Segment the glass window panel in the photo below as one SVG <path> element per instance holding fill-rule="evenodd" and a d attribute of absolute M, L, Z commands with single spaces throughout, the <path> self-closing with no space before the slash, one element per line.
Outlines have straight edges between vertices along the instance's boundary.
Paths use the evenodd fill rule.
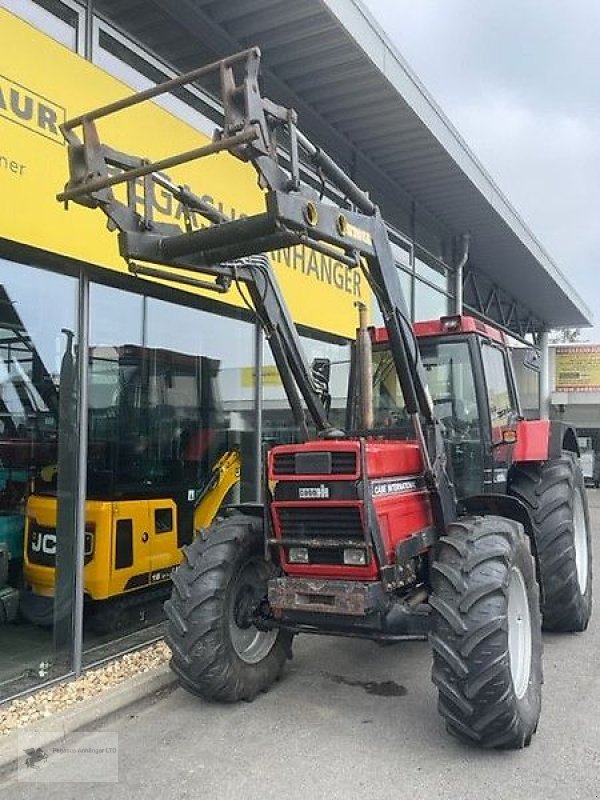
<path fill-rule="evenodd" d="M 416 257 L 415 260 L 415 271 L 417 275 L 422 277 L 430 283 L 445 291 L 448 291 L 448 271 L 440 265 L 436 264 L 435 266 L 431 265 Z"/>
<path fill-rule="evenodd" d="M 449 314 L 449 297 L 428 286 L 416 279 L 415 290 L 415 312 L 414 319 L 418 321 L 438 319 L 442 316 Z"/>
<path fill-rule="evenodd" d="M 481 424 L 475 389 L 472 363 L 467 342 L 446 342 L 434 343 L 423 340 L 419 345 L 428 387 L 434 404 L 436 416 L 440 420 L 452 470 L 453 479 L 459 497 L 477 493 L 482 490 L 483 460 L 481 437 Z"/>
<path fill-rule="evenodd" d="M 402 247 L 391 239 L 389 240 L 396 264 L 411 269 L 411 254 L 407 247 Z"/>
<path fill-rule="evenodd" d="M 99 284 L 93 283 L 90 287 L 90 345 L 95 346 L 100 346 L 117 342 L 124 344 L 141 345 L 144 334 L 144 319 L 146 307 L 146 298 L 140 295 L 124 292 Z"/>
<path fill-rule="evenodd" d="M 410 318 L 413 319 L 413 316 L 411 312 L 411 287 L 412 279 L 410 274 L 402 268 L 399 271 L 401 285 L 405 301 Z M 375 297 L 372 297 L 372 324 L 378 327 L 383 327 L 383 318 Z"/>
<path fill-rule="evenodd" d="M 270 349 L 266 341 L 263 348 L 263 441 L 270 445 L 297 442 L 299 437 L 299 431 L 296 425 L 279 375 Z M 329 391 L 331 395 L 331 407 L 329 416 L 331 423 L 342 428 L 345 424 L 346 399 L 350 364 L 350 345 L 327 342 L 302 335 L 301 342 L 308 366 L 316 359 L 327 359 L 330 364 Z"/>
<path fill-rule="evenodd" d="M 483 343 L 482 349 L 483 364 L 487 387 L 493 441 L 499 441 L 501 437 L 500 430 L 509 424 L 511 415 L 514 410 L 506 368 L 504 354 L 500 349 Z"/>
<path fill-rule="evenodd" d="M 169 574 L 181 559 L 181 547 L 193 540 L 194 531 L 209 524 L 222 502 L 254 499 L 255 420 L 252 383 L 255 326 L 244 321 L 114 289 L 92 286 L 89 364 L 89 432 L 87 521 L 98 543 L 103 536 L 107 543 L 101 558 L 88 564 L 88 594 L 92 599 L 85 626 L 87 664 L 129 646 L 162 633 L 162 604 L 170 591 Z"/>
<path fill-rule="evenodd" d="M 72 626 L 76 493 L 77 415 L 76 376 L 77 372 L 76 323 L 77 280 L 13 262 L 0 260 L 0 616 L 11 621 L 0 625 L 0 699 L 70 671 L 73 640 Z M 17 598 L 21 614 L 13 619 Z"/>

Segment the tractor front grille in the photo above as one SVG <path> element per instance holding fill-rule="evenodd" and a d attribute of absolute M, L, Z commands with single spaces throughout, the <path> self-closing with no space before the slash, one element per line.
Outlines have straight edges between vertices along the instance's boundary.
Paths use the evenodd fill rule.
<path fill-rule="evenodd" d="M 357 538 L 364 542 L 362 523 L 359 508 L 355 506 L 323 506 L 278 508 L 278 514 L 283 538 L 303 538 L 310 539 L 326 538 L 324 539 L 337 538 L 346 539 Z"/>
<path fill-rule="evenodd" d="M 356 451 L 302 451 L 297 453 L 278 453 L 274 456 L 273 471 L 274 475 L 293 475 L 297 474 L 308 475 L 312 474 L 319 475 L 356 475 Z M 311 459 L 313 464 L 311 467 Z"/>
<path fill-rule="evenodd" d="M 323 506 L 277 508 L 277 514 L 282 538 L 288 541 L 297 539 L 299 547 L 307 547 L 311 564 L 343 564 L 343 549 L 354 546 L 364 548 L 365 540 L 359 508 L 355 506 Z"/>

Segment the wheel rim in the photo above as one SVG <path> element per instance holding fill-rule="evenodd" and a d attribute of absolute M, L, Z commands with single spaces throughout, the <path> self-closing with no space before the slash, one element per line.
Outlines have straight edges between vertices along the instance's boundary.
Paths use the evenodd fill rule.
<path fill-rule="evenodd" d="M 251 622 L 252 614 L 266 595 L 266 579 L 264 575 L 264 565 L 257 562 L 249 562 L 242 569 L 238 576 L 230 608 L 229 621 L 229 630 L 231 642 L 236 653 L 241 660 L 248 664 L 255 664 L 266 658 L 274 646 L 277 636 L 277 630 L 261 631 Z"/>
<path fill-rule="evenodd" d="M 520 699 L 525 695 L 528 687 L 531 669 L 532 646 L 531 625 L 528 597 L 525 582 L 521 571 L 516 567 L 512 567 L 510 575 L 508 601 L 508 645 L 511 675 L 516 696 Z"/>
<path fill-rule="evenodd" d="M 580 490 L 576 490 L 574 497 L 574 543 L 577 577 L 581 593 L 585 593 L 587 587 L 588 575 L 588 559 L 589 561 L 587 530 L 583 498 Z"/>

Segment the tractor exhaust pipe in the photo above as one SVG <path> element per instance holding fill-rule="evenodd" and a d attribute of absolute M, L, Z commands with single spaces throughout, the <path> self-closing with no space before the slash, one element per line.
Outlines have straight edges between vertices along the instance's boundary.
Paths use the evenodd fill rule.
<path fill-rule="evenodd" d="M 359 326 L 357 335 L 358 376 L 360 416 L 360 427 L 368 431 L 374 427 L 373 403 L 373 381 L 372 348 L 368 326 L 367 307 L 363 302 L 356 302 L 359 314 Z"/>
<path fill-rule="evenodd" d="M 470 234 L 462 234 L 461 240 L 462 242 L 462 254 L 460 259 L 455 266 L 455 314 L 462 315 L 463 311 L 463 284 L 464 268 L 469 258 L 470 240 Z"/>

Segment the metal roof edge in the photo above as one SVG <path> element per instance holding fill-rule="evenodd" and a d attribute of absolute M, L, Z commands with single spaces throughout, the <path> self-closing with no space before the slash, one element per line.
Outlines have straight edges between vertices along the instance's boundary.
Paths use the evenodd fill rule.
<path fill-rule="evenodd" d="M 593 324 L 592 312 L 488 172 L 461 135 L 419 79 L 378 22 L 360 0 L 321 0 L 331 13 L 339 20 L 358 45 L 412 109 L 443 147 L 484 198 L 507 224 L 518 238 L 578 309 L 589 325 Z"/>

